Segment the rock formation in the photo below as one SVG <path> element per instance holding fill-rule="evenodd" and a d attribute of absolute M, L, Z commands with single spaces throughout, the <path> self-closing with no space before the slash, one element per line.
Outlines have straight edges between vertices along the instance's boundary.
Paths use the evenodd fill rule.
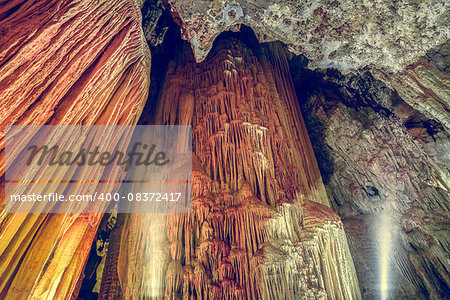
<path fill-rule="evenodd" d="M 294 1 L 183 1 L 168 0 L 169 7 L 181 27 L 184 39 L 189 41 L 198 61 L 202 61 L 210 50 L 216 37 L 222 32 L 229 30 L 238 30 L 241 23 L 253 29 L 260 42 L 279 40 L 285 43 L 293 53 L 306 55 L 310 61 L 310 68 L 336 68 L 343 71 L 354 70 L 370 65 L 393 72 L 403 70 L 405 66 L 414 63 L 430 49 L 443 43 L 450 38 L 449 16 L 448 12 L 450 7 L 448 1 L 437 1 L 419 2 L 410 0 L 398 1 L 364 1 L 328 0 L 314 1 L 310 0 Z"/>
<path fill-rule="evenodd" d="M 365 299 L 446 298 L 450 293 L 450 242 L 449 238 L 450 144 L 450 34 L 448 1 L 359 1 L 337 0 L 268 1 L 138 0 L 99 1 L 89 0 L 0 1 L 0 220 L 0 299 L 132 299 L 136 298 L 195 299 Z M 186 214 L 120 214 L 116 213 L 10 214 L 5 211 L 5 131 L 8 125 L 91 125 L 95 124 L 130 125 L 139 124 L 187 124 L 193 127 L 193 212 Z M 35 179 L 49 170 L 41 169 L 23 175 Z M 61 190 L 66 186 L 49 185 L 45 188 Z M 116 137 L 126 140 L 130 132 L 123 132 Z M 61 168 L 59 172 L 70 174 L 72 169 Z M 150 68 L 150 49 L 155 60 Z"/>
<path fill-rule="evenodd" d="M 373 75 L 384 82 L 390 87 L 396 91 L 401 98 L 416 110 L 426 115 L 429 119 L 434 119 L 442 123 L 445 127 L 450 128 L 450 119 L 449 115 L 450 107 L 450 77 L 449 72 L 441 71 L 424 57 L 422 57 L 413 64 L 401 72 L 394 74 L 384 72 L 376 69 L 372 69 Z"/>
<path fill-rule="evenodd" d="M 449 290 L 448 239 L 449 204 L 447 171 L 448 165 L 442 158 L 445 153 L 427 153 L 431 145 L 448 142 L 444 128 L 437 122 L 417 112 L 401 99 L 398 94 L 376 79 L 367 71 L 361 75 L 344 75 L 331 71 L 324 74 L 303 69 L 296 57 L 291 63 L 295 84 L 299 93 L 308 130 L 319 158 L 322 173 L 325 177 L 327 191 L 333 208 L 342 217 L 358 276 L 363 298 L 372 299 L 380 298 L 381 275 L 380 270 L 382 260 L 386 260 L 387 295 L 395 299 L 413 297 L 438 299 L 446 296 Z M 438 80 L 439 76 L 430 78 Z"/>
<path fill-rule="evenodd" d="M 150 54 L 142 33 L 140 11 L 133 1 L 100 2 L 96 1 L 50 1 L 5 1 L 0 4 L 0 89 L 1 98 L 0 119 L 1 125 L 0 136 L 2 141 L 1 152 L 2 161 L 0 174 L 4 174 L 4 137 L 6 125 L 21 124 L 69 124 L 73 125 L 106 124 L 136 124 L 147 97 L 149 82 Z M 0 218 L 0 299 L 67 299 L 77 294 L 77 281 L 82 272 L 101 218 L 101 214 L 6 214 L 2 200 Z M 2 176 L 2 199 L 4 196 L 4 176 Z"/>
<path fill-rule="evenodd" d="M 216 299 L 292 299 L 309 298 L 356 299 L 360 297 L 357 279 L 340 219 L 330 208 L 310 143 L 301 116 L 289 72 L 286 56 L 281 46 L 276 44 L 259 48 L 256 53 L 239 41 L 233 39 L 221 41 L 203 63 L 197 64 L 186 50 L 169 66 L 156 115 L 156 124 L 193 124 L 194 175 L 193 182 L 193 211 L 188 214 L 160 216 L 137 214 L 126 216 L 117 263 L 118 274 L 111 273 L 102 275 L 106 278 L 118 276 L 124 298 L 146 298 L 150 297 Z M 114 295 L 108 289 L 100 295 L 102 299 L 112 299 Z"/>

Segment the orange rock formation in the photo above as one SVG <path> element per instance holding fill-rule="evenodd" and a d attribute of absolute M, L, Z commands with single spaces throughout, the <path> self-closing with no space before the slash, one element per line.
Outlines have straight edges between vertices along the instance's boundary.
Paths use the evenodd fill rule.
<path fill-rule="evenodd" d="M 113 232 L 101 286 L 100 299 L 134 298 L 277 299 L 316 298 L 343 299 L 360 298 L 358 283 L 340 218 L 328 207 L 329 203 L 298 105 L 284 52 L 275 44 L 252 50 L 237 40 L 229 40 L 217 46 L 203 63 L 197 65 L 192 56 L 186 51 L 169 67 L 155 119 L 158 124 L 189 124 L 193 126 L 193 212 L 188 214 L 131 214 L 119 217 L 123 232 Z M 1 108 L 0 112 L 1 164 L 0 174 L 4 174 L 4 131 L 7 124 L 64 124 L 81 125 L 104 124 L 136 124 L 148 95 L 150 56 L 140 25 L 140 11 L 133 1 L 14 1 L 0 4 L 0 80 Z M 2 203 L 0 214 L 0 299 L 68 299 L 77 297 L 82 273 L 102 214 L 7 214 Z M 3 197 L 4 175 L 1 180 Z"/>
<path fill-rule="evenodd" d="M 62 124 L 81 125 L 104 124 L 136 124 L 147 97 L 149 82 L 150 54 L 142 33 L 139 9 L 133 0 L 109 1 L 25 1 L 13 0 L 0 3 L 0 114 L 1 162 L 0 175 L 4 173 L 4 137 L 6 125 L 21 124 Z M 77 282 L 82 271 L 101 217 L 99 214 L 6 214 L 1 200 L 0 213 L 0 299 L 67 299 L 76 294 Z M 2 176 L 2 198 L 4 186 L 4 176 Z"/>
<path fill-rule="evenodd" d="M 115 248 L 108 255 L 113 258 L 108 260 L 103 280 L 110 284 L 102 286 L 101 299 L 112 299 L 120 293 L 127 299 L 158 297 L 192 299 L 298 299 L 302 298 L 355 299 L 360 298 L 358 283 L 341 221 L 331 209 L 300 112 L 285 55 L 278 44 L 260 47 L 254 52 L 238 40 L 226 40 L 217 45 L 205 61 L 197 65 L 190 54 L 182 54 L 169 66 L 156 115 L 156 124 L 192 124 L 194 161 L 193 172 L 193 212 L 188 214 L 151 215 L 141 214 L 128 215 L 124 221 L 120 249 Z M 114 280 L 120 280 L 120 288 L 110 285 Z"/>

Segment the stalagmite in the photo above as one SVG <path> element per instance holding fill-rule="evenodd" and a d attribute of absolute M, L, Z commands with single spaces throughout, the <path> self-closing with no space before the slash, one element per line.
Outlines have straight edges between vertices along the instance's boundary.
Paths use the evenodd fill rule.
<path fill-rule="evenodd" d="M 120 252 L 117 267 L 121 288 L 126 298 L 132 299 L 156 297 L 194 299 L 357 299 L 361 297 L 355 272 L 340 218 L 328 207 L 329 203 L 298 105 L 284 51 L 278 43 L 261 46 L 253 51 L 243 43 L 234 39 L 220 41 L 204 62 L 197 64 L 187 50 L 169 65 L 156 114 L 156 123 L 193 125 L 193 197 L 192 212 L 187 214 L 147 215 L 143 214 L 129 215 L 123 227 Z"/>
<path fill-rule="evenodd" d="M 13 1 L 0 3 L 0 88 L 1 100 L 0 121 L 1 197 L 4 197 L 4 143 L 5 125 L 52 125 L 135 124 L 140 115 L 147 96 L 149 83 L 150 54 L 140 26 L 140 12 L 134 1 L 40 1 Z M 66 299 L 76 296 L 79 277 L 83 269 L 102 214 L 7 214 L 2 198 L 0 210 L 0 299 Z M 61 168 L 61 172 L 69 171 Z M 42 174 L 43 169 L 36 174 Z"/>

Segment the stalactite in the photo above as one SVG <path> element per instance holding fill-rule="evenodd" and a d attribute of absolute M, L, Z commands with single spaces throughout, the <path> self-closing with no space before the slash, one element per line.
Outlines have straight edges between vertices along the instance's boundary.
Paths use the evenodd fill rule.
<path fill-rule="evenodd" d="M 48 0 L 35 2 L 14 0 L 0 3 L 0 26 L 2 33 L 0 37 L 0 176 L 5 173 L 5 125 L 83 125 L 106 124 L 111 125 L 124 124 L 131 125 L 136 124 L 148 94 L 150 61 L 150 54 L 140 26 L 140 13 L 135 1 L 102 2 L 86 0 L 73 2 Z M 100 214 L 27 214 L 23 213 L 9 214 L 5 211 L 5 198 L 0 203 L 0 299 L 68 299 L 75 296 L 77 283 L 84 266 L 101 218 Z M 30 172 L 24 178 L 37 179 L 48 170 L 43 167 L 34 173 Z M 61 168 L 51 178 L 61 178 L 62 174 L 70 175 L 73 169 Z M 59 192 L 64 191 L 65 185 L 49 184 L 45 188 Z M 4 196 L 4 177 L 2 175 L 0 193 Z M 63 140 L 70 140 L 70 136 L 61 136 Z M 125 139 L 129 133 L 125 132 L 121 135 Z"/>
<path fill-rule="evenodd" d="M 239 299 L 294 299 L 303 298 L 360 299 L 359 288 L 340 219 L 330 208 L 310 143 L 298 106 L 285 55 L 280 45 L 261 46 L 254 52 L 238 40 L 230 39 L 221 41 L 204 62 L 197 64 L 187 51 L 179 56 L 175 62 L 171 62 L 159 101 L 156 120 L 160 124 L 193 124 L 193 184 L 192 212 L 187 214 L 171 214 L 160 216 L 130 215 L 124 226 L 120 254 L 125 259 L 119 260 L 118 268 L 123 274 L 121 284 L 127 298 L 148 298 L 150 291 L 160 287 L 158 298 Z M 154 253 L 154 249 L 167 251 L 164 257 Z M 156 277 L 158 281 L 152 283 L 147 279 Z M 151 229 L 154 222 L 158 223 L 158 229 Z M 144 255 L 137 260 L 137 253 Z"/>

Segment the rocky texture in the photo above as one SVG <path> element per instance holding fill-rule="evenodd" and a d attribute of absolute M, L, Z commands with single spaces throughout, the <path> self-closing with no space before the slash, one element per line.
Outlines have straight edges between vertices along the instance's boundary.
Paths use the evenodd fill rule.
<path fill-rule="evenodd" d="M 419 2 L 410 0 L 398 1 L 299 1 L 295 2 L 247 1 L 194 1 L 187 5 L 185 1 L 169 1 L 169 8 L 181 28 L 183 38 L 189 41 L 198 61 L 202 61 L 212 47 L 214 39 L 221 33 L 228 30 L 236 31 L 243 24 L 252 28 L 260 42 L 277 40 L 286 44 L 292 53 L 305 55 L 309 60 L 308 68 L 334 68 L 346 73 L 370 66 L 372 74 L 398 93 L 402 99 L 415 109 L 449 128 L 449 109 L 450 89 L 449 75 L 445 72 L 449 66 L 450 6 L 447 1 L 431 1 Z"/>
<path fill-rule="evenodd" d="M 445 127 L 450 128 L 450 73 L 441 71 L 424 57 L 422 57 L 412 65 L 407 67 L 405 70 L 396 74 L 387 73 L 376 69 L 372 69 L 372 73 L 376 78 L 380 79 L 397 92 L 399 96 L 411 106 L 429 118 L 434 119 L 442 123 Z"/>
<path fill-rule="evenodd" d="M 251 25 L 260 41 L 283 40 L 292 52 L 306 54 L 311 60 L 309 67 L 333 67 L 345 72 L 369 65 L 371 70 L 345 76 L 332 70 L 322 73 L 312 72 L 291 62 L 296 75 L 295 81 L 325 185 L 324 189 L 294 95 L 283 51 L 272 44 L 254 51 L 236 41 L 224 43 L 203 64 L 196 65 L 186 50 L 169 66 L 157 120 L 195 125 L 195 193 L 193 214 L 153 218 L 119 215 L 117 227 L 110 232 L 107 258 L 98 259 L 106 250 L 91 245 L 102 216 L 90 214 L 32 215 L 7 215 L 0 206 L 0 299 L 68 298 L 99 291 L 99 299 L 157 295 L 214 298 L 360 298 L 346 237 L 354 261 L 363 299 L 390 296 L 398 298 L 442 298 L 450 294 L 449 283 L 449 135 L 448 130 L 449 92 L 449 42 L 448 5 L 446 1 L 397 1 L 357 2 L 353 1 L 243 2 L 167 1 L 172 13 L 200 61 L 205 58 L 216 36 L 224 30 L 239 30 L 239 24 Z M 3 143 L 5 124 L 136 124 L 147 96 L 149 80 L 149 55 L 145 37 L 159 59 L 175 49 L 160 45 L 171 29 L 161 1 L 137 1 L 145 18 L 141 29 L 139 10 L 132 1 L 13 1 L 0 2 L 0 138 Z M 167 67 L 162 59 L 153 69 L 150 99 L 157 98 Z M 144 125 L 155 114 L 150 102 L 147 116 L 140 121 Z M 343 217 L 343 224 L 329 207 L 328 197 L 332 208 Z M 90 249 L 92 260 L 86 264 Z M 389 85 L 374 79 L 371 73 Z"/>
<path fill-rule="evenodd" d="M 90 254 L 85 266 L 82 277 L 80 278 L 79 283 L 83 280 L 78 294 L 77 299 L 81 300 L 96 299 L 98 298 L 101 286 L 103 273 L 105 268 L 107 255 L 109 248 L 117 245 L 111 237 L 117 230 L 117 213 L 112 213 L 110 214 L 105 214 L 98 228 L 97 234 L 92 245 Z M 102 283 L 106 285 L 106 282 Z"/>
<path fill-rule="evenodd" d="M 412 138 L 417 141 L 419 147 L 430 159 L 425 164 L 436 165 L 431 167 L 439 174 L 440 182 L 448 189 L 450 180 L 449 175 L 450 165 L 449 154 L 446 149 L 450 142 L 448 138 L 450 133 L 447 126 L 448 120 L 447 104 L 450 94 L 449 75 L 440 71 L 422 59 L 418 60 L 423 62 L 430 68 L 419 76 L 408 80 L 407 71 L 397 74 L 385 75 L 383 79 L 387 81 L 391 80 L 394 90 L 390 89 L 384 82 L 377 80 L 372 76 L 374 70 L 369 71 L 365 70 L 356 75 L 349 75 L 343 76 L 337 72 L 329 70 L 326 78 L 330 83 L 337 84 L 333 88 L 337 89 L 342 95 L 346 104 L 356 108 L 369 106 L 386 116 L 392 117 L 405 127 Z"/>
<path fill-rule="evenodd" d="M 98 299 L 109 299 L 107 300 L 119 299 L 123 297 L 123 295 L 118 276 L 117 264 L 121 245 L 120 240 L 124 222 L 125 214 L 119 214 L 116 228 L 111 232 L 109 242 L 110 247 L 108 249 L 104 267 L 103 271 L 101 273 L 101 285 L 98 297 Z"/>
<path fill-rule="evenodd" d="M 217 299 L 288 299 L 305 298 L 354 299 L 360 297 L 357 280 L 340 219 L 330 208 L 298 106 L 285 55 L 280 46 L 276 45 L 259 48 L 254 52 L 237 40 L 229 39 L 219 43 L 203 63 L 197 65 L 188 51 L 184 51 L 169 66 L 156 115 L 156 124 L 192 124 L 194 161 L 193 172 L 193 211 L 187 214 L 155 215 L 136 214 L 127 216 L 123 229 L 117 267 L 122 292 L 126 298 L 146 298 L 151 297 Z M 107 293 L 104 298 L 112 299 L 115 294 Z"/>
<path fill-rule="evenodd" d="M 403 70 L 408 65 L 414 63 L 430 49 L 443 43 L 450 37 L 449 14 L 450 4 L 445 0 L 427 1 L 415 1 L 411 0 L 395 1 L 366 1 L 326 0 L 314 1 L 310 0 L 294 1 L 225 1 L 221 0 L 209 1 L 181 1 L 167 0 L 171 11 L 181 27 L 184 39 L 189 40 L 198 61 L 202 61 L 211 49 L 214 39 L 222 32 L 229 30 L 238 30 L 241 23 L 251 27 L 261 42 L 276 40 L 284 42 L 293 53 L 306 55 L 310 61 L 310 68 L 336 68 L 343 71 L 354 70 L 370 65 L 392 72 Z"/>
<path fill-rule="evenodd" d="M 161 44 L 163 41 L 167 31 L 170 25 L 170 19 L 165 17 L 167 13 L 163 6 L 162 0 L 153 0 L 151 1 L 145 1 L 141 9 L 143 21 L 142 25 L 145 37 L 151 47 L 155 47 Z"/>
<path fill-rule="evenodd" d="M 445 297 L 449 292 L 449 221 L 450 217 L 449 206 L 448 167 L 445 163 L 438 165 L 433 161 L 446 156 L 447 149 L 427 154 L 429 144 L 448 143 L 445 128 L 437 122 L 416 111 L 403 101 L 396 92 L 391 90 L 381 82 L 373 78 L 369 72 L 344 76 L 335 71 L 329 71 L 325 73 L 311 72 L 301 67 L 307 64 L 298 56 L 291 61 L 295 85 L 301 101 L 306 123 L 326 182 L 326 187 L 332 206 L 342 217 L 359 280 L 363 298 L 368 299 L 389 296 L 395 298 L 428 297 L 434 299 Z"/>
<path fill-rule="evenodd" d="M 0 113 L 2 148 L 3 157 L 4 126 L 15 124 L 136 124 L 147 97 L 149 82 L 150 54 L 141 29 L 139 9 L 133 1 L 50 1 L 3 1 L 0 6 L 0 82 L 1 106 Z M 5 214 L 3 200 L 0 215 L 0 299 L 36 299 L 69 298 L 78 292 L 81 282 L 77 283 L 101 218 L 99 214 Z M 4 165 L 2 160 L 0 174 L 4 174 Z M 2 198 L 4 186 L 2 176 Z"/>
<path fill-rule="evenodd" d="M 450 40 L 447 40 L 447 42 L 427 52 L 426 56 L 425 56 L 427 60 L 431 62 L 437 69 L 443 72 L 447 72 L 450 71 Z"/>

